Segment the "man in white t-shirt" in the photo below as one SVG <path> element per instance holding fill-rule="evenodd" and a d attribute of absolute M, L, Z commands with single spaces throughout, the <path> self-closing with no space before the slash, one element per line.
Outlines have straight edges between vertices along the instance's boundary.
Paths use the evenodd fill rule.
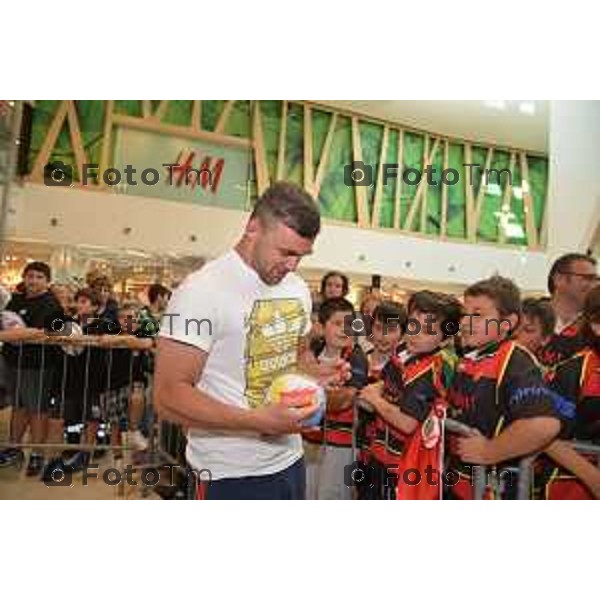
<path fill-rule="evenodd" d="M 199 486 L 199 495 L 211 499 L 304 499 L 305 477 L 300 431 L 302 422 L 317 410 L 303 400 L 269 405 L 265 404 L 265 392 L 276 375 L 295 369 L 316 375 L 323 384 L 338 383 L 349 375 L 344 362 L 324 367 L 318 365 L 308 350 L 307 337 L 310 330 L 311 299 L 307 284 L 294 273 L 302 257 L 311 253 L 314 241 L 320 229 L 320 213 L 314 200 L 300 188 L 292 184 L 281 182 L 273 185 L 257 201 L 241 239 L 233 249 L 188 277 L 174 293 L 160 328 L 155 375 L 155 405 L 160 415 L 183 426 L 188 432 L 187 459 L 194 471 L 209 470 L 212 484 Z"/>

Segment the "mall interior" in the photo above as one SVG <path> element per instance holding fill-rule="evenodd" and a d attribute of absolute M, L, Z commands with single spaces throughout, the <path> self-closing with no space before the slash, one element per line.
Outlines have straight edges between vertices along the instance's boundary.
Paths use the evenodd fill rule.
<path fill-rule="evenodd" d="M 462 299 L 464 290 L 474 283 L 497 275 L 511 279 L 519 288 L 523 299 L 549 297 L 548 275 L 557 257 L 572 253 L 598 258 L 600 254 L 600 101 L 490 100 L 449 101 L 265 100 L 14 100 L 0 102 L 0 284 L 8 296 L 19 291 L 26 265 L 39 261 L 51 267 L 51 289 L 61 290 L 72 308 L 77 291 L 101 280 L 115 305 L 150 306 L 149 290 L 154 283 L 173 291 L 193 272 L 230 249 L 240 237 L 255 200 L 275 181 L 290 181 L 309 193 L 319 207 L 323 224 L 312 254 L 302 260 L 297 271 L 310 287 L 314 307 L 324 302 L 322 280 L 330 271 L 345 275 L 349 282 L 346 298 L 358 310 L 366 299 L 406 304 L 414 293 L 424 289 Z M 85 486 L 47 486 L 39 480 L 45 464 L 31 470 L 32 434 L 25 432 L 18 460 L 0 469 L 0 499 L 57 498 L 183 498 L 189 492 L 174 485 L 165 490 L 103 484 L 101 478 Z M 159 468 L 167 455 L 181 460 L 186 438 L 178 428 L 154 422 L 146 432 L 147 444 L 139 449 L 124 446 L 126 458 L 137 453 L 137 463 Z M 0 405 L 0 446 L 9 446 L 12 408 L 8 399 Z M 45 461 L 65 444 L 68 434 L 45 438 Z M 99 459 L 101 466 L 125 460 L 112 443 Z M 144 416 L 152 399 L 145 389 Z M 188 179 L 182 166 L 198 171 Z M 83 436 L 76 448 L 86 449 Z"/>

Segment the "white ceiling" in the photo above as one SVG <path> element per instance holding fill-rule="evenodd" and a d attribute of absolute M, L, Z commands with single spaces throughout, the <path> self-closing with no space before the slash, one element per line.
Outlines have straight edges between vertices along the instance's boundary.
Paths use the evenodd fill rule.
<path fill-rule="evenodd" d="M 515 100 L 493 101 L 469 100 L 421 100 L 331 100 L 318 103 L 353 111 L 381 119 L 396 122 L 411 127 L 455 137 L 498 145 L 547 153 L 549 148 L 549 102 L 544 100 Z M 533 114 L 522 110 L 534 109 Z"/>

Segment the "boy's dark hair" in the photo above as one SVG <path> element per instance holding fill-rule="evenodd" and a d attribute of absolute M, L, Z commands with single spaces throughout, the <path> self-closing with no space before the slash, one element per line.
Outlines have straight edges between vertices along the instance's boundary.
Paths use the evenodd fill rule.
<path fill-rule="evenodd" d="M 251 218 L 257 218 L 262 222 L 267 224 L 276 221 L 280 221 L 303 238 L 312 239 L 316 238 L 320 230 L 320 213 L 317 205 L 311 196 L 300 187 L 292 183 L 283 181 L 272 184 L 256 201 Z"/>
<path fill-rule="evenodd" d="M 21 276 L 25 277 L 27 273 L 31 271 L 35 271 L 43 274 L 49 282 L 51 279 L 51 270 L 50 266 L 46 263 L 41 261 L 33 261 L 28 263 L 25 267 Z"/>
<path fill-rule="evenodd" d="M 348 277 L 344 274 L 338 271 L 330 271 L 322 278 L 320 291 L 321 295 L 324 295 L 327 282 L 329 278 L 336 277 L 340 277 L 342 280 L 342 295 L 345 296 L 348 294 L 349 288 L 349 281 Z"/>
<path fill-rule="evenodd" d="M 354 307 L 349 301 L 344 298 L 332 298 L 334 299 L 329 299 L 322 302 L 319 308 L 319 321 L 321 325 L 325 325 L 335 312 L 348 312 L 354 315 Z"/>
<path fill-rule="evenodd" d="M 554 294 L 555 288 L 554 277 L 558 274 L 563 274 L 568 273 L 573 262 L 580 261 L 586 261 L 596 267 L 597 262 L 595 258 L 589 255 L 578 253 L 568 253 L 558 258 L 553 264 L 549 272 L 547 285 L 550 294 Z"/>
<path fill-rule="evenodd" d="M 526 298 L 522 304 L 522 314 L 532 319 L 538 319 L 541 325 L 542 332 L 545 337 L 551 336 L 554 332 L 556 324 L 556 319 L 552 305 L 548 298 Z"/>
<path fill-rule="evenodd" d="M 405 330 L 407 322 L 407 312 L 403 304 L 397 302 L 384 300 L 376 307 L 373 313 L 373 320 L 381 322 L 385 324 L 392 322 L 397 322 L 402 330 Z"/>
<path fill-rule="evenodd" d="M 512 314 L 520 315 L 521 311 L 521 300 L 520 291 L 517 285 L 510 279 L 500 276 L 493 276 L 491 278 L 477 282 L 466 289 L 464 293 L 465 297 L 470 297 L 485 296 L 489 298 L 493 301 L 498 312 L 501 316 L 505 317 Z"/>
<path fill-rule="evenodd" d="M 81 297 L 88 299 L 93 306 L 99 306 L 100 299 L 97 293 L 93 288 L 88 287 L 80 289 L 75 293 L 74 297 L 75 303 Z"/>
<path fill-rule="evenodd" d="M 449 337 L 448 331 L 458 331 L 460 321 L 462 314 L 462 305 L 455 297 L 447 294 L 435 292 L 428 290 L 425 290 L 414 293 L 410 298 L 408 304 L 408 314 L 409 316 L 416 311 L 434 315 L 436 321 L 440 322 L 444 339 Z M 442 325 L 445 323 L 453 323 L 455 327 L 447 327 Z"/>
<path fill-rule="evenodd" d="M 147 293 L 148 298 L 150 303 L 153 304 L 155 303 L 159 296 L 163 296 L 167 295 L 169 298 L 172 292 L 165 286 L 161 284 L 156 283 L 149 286 Z"/>

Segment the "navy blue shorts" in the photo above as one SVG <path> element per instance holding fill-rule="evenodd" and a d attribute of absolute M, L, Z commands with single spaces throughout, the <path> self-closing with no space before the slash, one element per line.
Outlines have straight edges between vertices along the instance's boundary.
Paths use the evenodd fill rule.
<path fill-rule="evenodd" d="M 306 483 L 304 459 L 301 458 L 289 467 L 279 472 L 267 475 L 215 480 L 209 483 L 202 483 L 198 485 L 196 498 L 207 500 L 304 500 Z"/>

